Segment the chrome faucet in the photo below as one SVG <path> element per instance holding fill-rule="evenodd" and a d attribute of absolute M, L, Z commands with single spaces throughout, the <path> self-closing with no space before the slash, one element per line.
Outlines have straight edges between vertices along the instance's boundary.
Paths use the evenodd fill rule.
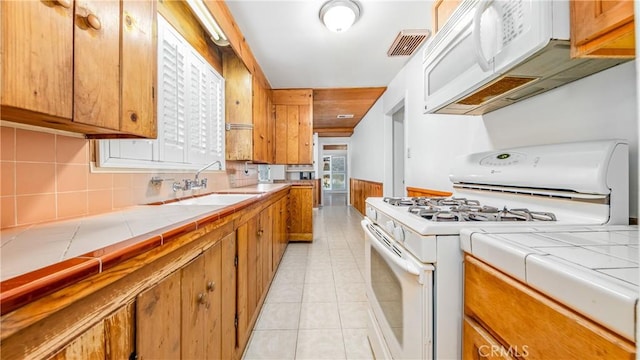
<path fill-rule="evenodd" d="M 173 185 L 173 191 L 176 192 L 179 190 L 187 191 L 185 190 L 196 190 L 208 187 L 207 186 L 207 178 L 199 180 L 199 176 L 201 172 L 212 166 L 217 163 L 219 165 L 219 169 L 221 169 L 222 165 L 220 160 L 217 160 L 209 164 L 196 171 L 194 179 L 183 179 L 184 185 L 179 182 L 175 182 Z"/>
<path fill-rule="evenodd" d="M 195 180 L 197 183 L 198 178 L 200 173 L 210 167 L 217 163 L 219 166 L 218 170 L 221 170 L 222 166 L 220 160 L 217 160 L 203 167 L 196 172 L 195 176 Z M 206 179 L 204 179 L 205 181 L 205 188 L 206 186 Z"/>

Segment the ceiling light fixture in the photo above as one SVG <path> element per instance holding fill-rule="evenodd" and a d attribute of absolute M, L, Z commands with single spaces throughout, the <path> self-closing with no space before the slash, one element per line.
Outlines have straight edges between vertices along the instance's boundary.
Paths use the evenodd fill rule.
<path fill-rule="evenodd" d="M 334 32 L 343 32 L 350 28 L 360 17 L 360 9 L 356 2 L 352 0 L 330 0 L 321 7 L 319 16 L 324 25 L 330 30 Z"/>
<path fill-rule="evenodd" d="M 214 43 L 219 46 L 228 46 L 229 42 L 227 38 L 223 32 L 202 0 L 185 0 L 198 20 L 205 29 L 206 29 Z"/>

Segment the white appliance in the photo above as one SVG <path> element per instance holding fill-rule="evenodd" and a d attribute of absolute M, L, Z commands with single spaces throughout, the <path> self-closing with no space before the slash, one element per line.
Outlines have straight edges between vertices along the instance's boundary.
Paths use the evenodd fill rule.
<path fill-rule="evenodd" d="M 573 225 L 628 224 L 628 144 L 620 139 L 576 143 L 535 146 L 479 153 L 461 157 L 453 164 L 450 178 L 454 184 L 454 195 L 447 198 L 367 198 L 366 203 L 366 216 L 362 223 L 366 241 L 366 288 L 369 310 L 368 336 L 377 359 L 459 359 L 461 354 L 462 279 L 462 253 L 460 249 L 460 230 L 472 227 L 492 228 L 525 226 L 548 227 Z"/>
<path fill-rule="evenodd" d="M 628 60 L 620 59 L 570 59 L 570 23 L 569 0 L 463 0 L 443 27 L 432 39 L 423 52 L 424 113 L 473 114 L 483 114 L 621 63 Z"/>

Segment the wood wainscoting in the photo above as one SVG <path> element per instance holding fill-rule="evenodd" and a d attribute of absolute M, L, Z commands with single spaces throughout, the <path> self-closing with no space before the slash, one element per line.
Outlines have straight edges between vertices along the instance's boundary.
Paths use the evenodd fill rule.
<path fill-rule="evenodd" d="M 383 197 L 383 184 L 378 182 L 374 182 L 365 180 L 350 178 L 350 204 L 359 211 L 362 215 L 366 215 L 365 206 L 365 201 L 367 197 Z"/>
<path fill-rule="evenodd" d="M 407 196 L 412 197 L 447 197 L 452 195 L 452 193 L 444 191 L 428 189 L 412 187 L 407 186 L 406 188 L 407 192 Z"/>

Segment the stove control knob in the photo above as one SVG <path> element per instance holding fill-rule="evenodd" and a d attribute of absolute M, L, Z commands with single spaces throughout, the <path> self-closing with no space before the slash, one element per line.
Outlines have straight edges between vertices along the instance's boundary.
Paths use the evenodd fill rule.
<path fill-rule="evenodd" d="M 394 228 L 393 233 L 395 240 L 400 242 L 404 242 L 405 238 L 405 234 L 403 228 L 400 226 Z"/>
<path fill-rule="evenodd" d="M 374 208 L 370 207 L 367 207 L 367 209 L 366 213 L 367 217 L 368 217 L 375 222 L 376 220 L 377 222 L 377 212 Z"/>
<path fill-rule="evenodd" d="M 395 227 L 396 227 L 394 222 L 391 220 L 390 220 L 386 222 L 385 227 L 385 228 L 389 234 L 393 234 Z"/>

